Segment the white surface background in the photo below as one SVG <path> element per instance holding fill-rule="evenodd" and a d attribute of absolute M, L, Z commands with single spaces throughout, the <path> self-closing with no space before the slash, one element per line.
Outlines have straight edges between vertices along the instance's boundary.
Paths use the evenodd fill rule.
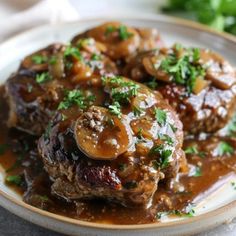
<path fill-rule="evenodd" d="M 0 42 L 20 32 L 36 26 L 49 23 L 52 24 L 63 21 L 79 20 L 87 17 L 125 15 L 138 17 L 139 16 L 154 14 L 158 14 L 158 8 L 165 3 L 165 0 L 40 0 L 0 0 Z M 22 235 L 26 236 L 31 235 L 39 236 L 44 235 L 59 235 L 40 228 L 24 221 L 23 221 L 0 208 L 0 235 L 4 236 L 7 235 Z M 207 232 L 201 234 L 198 236 L 236 236 L 236 219 L 232 223 L 223 225 Z"/>

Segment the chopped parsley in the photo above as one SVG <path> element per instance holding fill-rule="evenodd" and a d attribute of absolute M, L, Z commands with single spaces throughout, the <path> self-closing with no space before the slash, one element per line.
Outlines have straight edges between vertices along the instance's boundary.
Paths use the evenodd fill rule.
<path fill-rule="evenodd" d="M 121 111 L 121 107 L 119 103 L 115 101 L 116 102 L 111 103 L 113 104 L 108 106 L 110 113 L 119 117 L 120 118 L 122 114 Z"/>
<path fill-rule="evenodd" d="M 156 169 L 162 168 L 160 169 L 166 168 L 169 164 L 169 158 L 172 154 L 172 150 L 168 149 L 165 149 L 164 145 L 162 144 L 160 145 L 154 145 L 151 149 L 150 148 L 149 155 L 153 156 L 154 155 L 159 155 L 159 159 L 153 161 L 153 167 Z"/>
<path fill-rule="evenodd" d="M 121 115 L 121 104 L 125 104 L 130 103 L 131 98 L 136 96 L 140 87 L 139 85 L 131 81 L 127 81 L 122 78 L 123 77 L 118 76 L 114 76 L 110 77 L 102 77 L 102 80 L 104 85 L 109 87 L 110 93 L 112 100 L 112 104 L 108 106 L 111 113 L 120 117 Z M 138 107 L 137 109 L 136 107 L 136 113 L 137 111 Z M 142 110 L 138 111 L 141 112 L 141 111 Z"/>
<path fill-rule="evenodd" d="M 236 189 L 236 182 L 233 182 L 232 180 L 231 185 L 232 186 L 235 191 Z"/>
<path fill-rule="evenodd" d="M 141 128 L 139 128 L 137 134 L 137 138 L 140 140 L 144 139 L 143 138 L 143 133 L 142 135 L 143 129 Z"/>
<path fill-rule="evenodd" d="M 123 163 L 119 163 L 118 165 L 118 169 L 121 171 L 124 171 L 126 169 L 127 165 L 128 164 Z"/>
<path fill-rule="evenodd" d="M 185 85 L 188 93 L 192 93 L 196 80 L 197 77 L 204 77 L 205 75 L 205 68 L 198 64 L 197 63 L 200 57 L 200 50 L 197 48 L 190 48 L 192 49 L 187 49 L 183 51 L 181 56 L 178 56 L 178 50 L 176 50 L 172 53 L 166 56 L 166 57 L 161 63 L 160 68 L 169 74 L 174 82 L 181 85 Z"/>
<path fill-rule="evenodd" d="M 0 144 L 0 155 L 3 155 L 6 151 L 8 149 L 8 145 L 6 144 Z"/>
<path fill-rule="evenodd" d="M 13 184 L 19 186 L 22 184 L 22 180 L 23 181 L 21 176 L 17 175 L 11 175 L 6 177 L 6 182 L 11 183 L 9 184 Z"/>
<path fill-rule="evenodd" d="M 204 156 L 205 158 L 205 153 L 198 150 L 197 146 L 190 146 L 188 147 L 184 150 L 186 154 L 197 155 L 203 158 Z"/>
<path fill-rule="evenodd" d="M 46 202 L 49 200 L 48 196 L 44 195 L 38 195 L 40 200 Z"/>
<path fill-rule="evenodd" d="M 148 82 L 145 83 L 145 85 L 152 89 L 156 89 L 158 86 L 158 84 L 155 78 L 154 78 Z"/>
<path fill-rule="evenodd" d="M 42 83 L 47 82 L 51 80 L 52 80 L 52 79 L 51 75 L 47 72 L 42 72 L 44 73 L 38 74 L 36 76 L 36 82 L 38 83 Z"/>
<path fill-rule="evenodd" d="M 217 147 L 217 152 L 219 156 L 228 155 L 232 155 L 234 153 L 234 149 L 229 143 L 222 141 L 222 143 L 221 141 Z"/>
<path fill-rule="evenodd" d="M 91 60 L 97 61 L 101 60 L 102 56 L 101 58 L 101 55 L 94 53 L 93 53 L 91 57 Z"/>
<path fill-rule="evenodd" d="M 126 40 L 134 35 L 133 34 L 133 33 L 128 32 L 127 27 L 124 25 L 120 25 L 119 27 L 115 27 L 111 25 L 109 27 L 108 25 L 105 31 L 105 36 L 107 36 L 114 32 L 118 32 L 118 35 L 121 40 Z"/>
<path fill-rule="evenodd" d="M 158 108 L 155 108 L 154 110 L 154 114 L 157 122 L 162 126 L 166 124 L 167 117 L 167 113 L 165 111 Z"/>
<path fill-rule="evenodd" d="M 73 47 L 70 45 L 68 45 L 65 50 L 64 53 L 64 57 L 68 57 L 71 56 L 80 61 L 83 61 L 84 59 L 79 49 L 75 47 Z"/>
<path fill-rule="evenodd" d="M 159 134 L 158 137 L 163 141 L 169 145 L 172 146 L 174 143 L 174 141 L 169 135 L 165 134 Z"/>
<path fill-rule="evenodd" d="M 51 58 L 49 60 L 49 64 L 51 65 L 55 65 L 57 61 L 57 57 L 55 56 L 51 56 Z"/>
<path fill-rule="evenodd" d="M 142 114 L 143 110 L 142 108 L 134 106 L 133 111 L 134 115 L 136 116 L 140 116 Z"/>
<path fill-rule="evenodd" d="M 195 169 L 195 171 L 193 175 L 191 176 L 195 177 L 199 177 L 202 176 L 202 172 L 200 167 L 196 166 Z"/>
<path fill-rule="evenodd" d="M 47 62 L 48 60 L 49 59 L 45 56 L 39 55 L 33 55 L 31 58 L 31 61 L 32 59 L 33 63 L 38 64 L 42 64 Z"/>
<path fill-rule="evenodd" d="M 186 208 L 186 212 L 178 210 L 174 210 L 166 211 L 159 212 L 156 214 L 156 218 L 158 219 L 162 219 L 164 217 L 171 215 L 175 215 L 181 217 L 191 217 L 195 216 L 195 211 L 193 207 L 193 205 L 189 204 Z"/>
<path fill-rule="evenodd" d="M 120 39 L 123 40 L 125 40 L 133 36 L 133 33 L 128 32 L 127 27 L 123 25 L 121 25 L 118 29 Z"/>
<path fill-rule="evenodd" d="M 174 125 L 169 123 L 169 125 L 171 129 L 173 132 L 174 133 L 176 133 L 177 129 L 178 130 Z"/>
<path fill-rule="evenodd" d="M 58 107 L 58 110 L 65 109 L 67 109 L 73 105 L 77 105 L 80 109 L 86 109 L 91 103 L 95 101 L 96 97 L 93 95 L 84 95 L 86 94 L 82 91 L 78 89 L 73 89 L 75 90 L 67 91 L 65 92 L 65 96 L 63 100 L 64 101 L 61 101 Z"/>

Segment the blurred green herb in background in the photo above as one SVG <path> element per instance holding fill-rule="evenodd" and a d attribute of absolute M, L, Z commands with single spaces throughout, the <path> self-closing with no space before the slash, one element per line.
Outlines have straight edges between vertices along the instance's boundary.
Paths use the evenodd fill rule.
<path fill-rule="evenodd" d="M 162 9 L 163 12 L 180 17 L 191 19 L 207 25 L 217 30 L 221 31 L 225 31 L 230 33 L 236 35 L 236 0 L 168 0 L 168 4 L 164 7 Z"/>

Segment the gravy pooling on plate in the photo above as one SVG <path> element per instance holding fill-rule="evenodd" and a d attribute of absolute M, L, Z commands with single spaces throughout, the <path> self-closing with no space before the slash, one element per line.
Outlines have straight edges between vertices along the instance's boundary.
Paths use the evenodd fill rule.
<path fill-rule="evenodd" d="M 194 206 L 211 192 L 218 188 L 234 175 L 236 166 L 235 145 L 235 122 L 230 120 L 234 114 L 236 76 L 233 67 L 220 56 L 206 49 L 190 48 L 177 44 L 170 48 L 165 48 L 158 32 L 153 29 L 139 29 L 126 26 L 118 22 L 109 22 L 74 37 L 70 45 L 54 44 L 27 56 L 22 62 L 18 70 L 10 77 L 2 88 L 1 107 L 0 162 L 6 171 L 6 183 L 13 187 L 23 195 L 23 200 L 29 204 L 54 213 L 92 222 L 106 222 L 116 224 L 140 224 L 156 222 L 166 215 L 184 217 L 194 216 Z"/>

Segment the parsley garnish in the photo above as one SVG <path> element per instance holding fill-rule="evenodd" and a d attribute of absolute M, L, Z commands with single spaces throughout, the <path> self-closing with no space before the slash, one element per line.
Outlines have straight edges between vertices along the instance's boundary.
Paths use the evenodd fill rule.
<path fill-rule="evenodd" d="M 200 167 L 196 166 L 195 169 L 195 171 L 193 175 L 191 176 L 196 177 L 202 176 L 202 172 Z"/>
<path fill-rule="evenodd" d="M 199 156 L 203 158 L 204 156 L 205 158 L 205 153 L 204 152 L 200 152 L 197 147 L 198 146 L 190 146 L 188 147 L 184 150 L 186 154 L 190 154 L 194 155 L 194 154 Z"/>
<path fill-rule="evenodd" d="M 235 191 L 236 189 L 236 182 L 233 182 L 232 180 L 231 185 L 232 186 Z"/>
<path fill-rule="evenodd" d="M 123 25 L 121 25 L 118 29 L 120 39 L 123 40 L 125 40 L 133 36 L 133 33 L 128 32 L 127 27 Z"/>
<path fill-rule="evenodd" d="M 35 55 L 31 57 L 32 61 L 36 64 L 42 64 L 47 62 L 48 58 L 45 56 L 39 55 Z"/>
<path fill-rule="evenodd" d="M 172 146 L 174 143 L 174 141 L 169 135 L 165 134 L 159 134 L 158 137 L 163 141 L 169 145 Z"/>
<path fill-rule="evenodd" d="M 112 100 L 113 101 L 111 105 L 109 105 L 109 109 L 111 113 L 118 116 L 119 118 L 121 115 L 121 104 L 126 103 L 124 104 L 129 103 L 131 98 L 137 95 L 139 87 L 141 87 L 139 85 L 131 81 L 127 81 L 122 78 L 123 77 L 118 76 L 115 76 L 111 77 L 102 77 L 103 84 L 108 86 L 109 88 Z"/>
<path fill-rule="evenodd" d="M 222 141 L 222 143 L 221 141 L 217 147 L 217 152 L 219 156 L 228 155 L 232 155 L 234 153 L 234 149 L 229 143 Z"/>
<path fill-rule="evenodd" d="M 40 74 L 37 74 L 36 77 L 36 82 L 38 83 L 42 83 L 47 82 L 51 80 L 52 80 L 51 74 L 50 76 L 48 72 L 44 72 Z"/>
<path fill-rule="evenodd" d="M 58 107 L 58 110 L 65 109 L 67 109 L 73 105 L 77 105 L 78 107 L 82 109 L 86 109 L 91 103 L 95 101 L 96 97 L 94 95 L 90 95 L 86 96 L 83 91 L 82 91 L 78 89 L 73 89 L 75 90 L 67 91 L 65 92 L 65 96 L 62 102 L 61 101 Z"/>
<path fill-rule="evenodd" d="M 118 165 L 118 169 L 121 171 L 124 171 L 126 169 L 127 165 L 128 164 L 123 163 L 119 163 Z"/>
<path fill-rule="evenodd" d="M 168 149 L 165 149 L 164 145 L 160 144 L 162 145 L 157 145 L 153 146 L 149 152 L 149 156 L 150 155 L 152 156 L 157 154 L 160 157 L 159 160 L 154 160 L 153 163 L 154 168 L 158 169 L 161 168 L 166 168 L 169 164 L 169 158 L 172 154 L 172 150 Z"/>
<path fill-rule="evenodd" d="M 167 113 L 165 111 L 158 108 L 155 108 L 154 110 L 154 114 L 156 119 L 158 123 L 162 126 L 166 124 L 167 117 Z"/>
<path fill-rule="evenodd" d="M 93 53 L 91 57 L 91 61 L 92 60 L 98 61 L 101 60 L 102 56 L 101 58 L 101 55 Z"/>
<path fill-rule="evenodd" d="M 106 28 L 105 35 L 107 36 L 112 33 L 114 32 L 118 32 L 118 35 L 121 40 L 125 40 L 133 36 L 133 33 L 128 32 L 127 27 L 124 25 L 120 25 L 119 27 L 109 26 Z"/>
<path fill-rule="evenodd" d="M 111 103 L 113 104 L 108 106 L 110 107 L 108 107 L 111 114 L 118 116 L 120 118 L 122 114 L 121 111 L 121 107 L 119 103 L 115 101 L 116 102 Z"/>
<path fill-rule="evenodd" d="M 166 211 L 158 212 L 156 216 L 157 219 L 160 219 L 166 216 L 171 215 L 175 215 L 181 217 L 193 217 L 195 215 L 195 211 L 193 207 L 193 205 L 189 204 L 186 208 L 186 212 L 185 212 L 178 210 L 174 210 Z"/>
<path fill-rule="evenodd" d="M 158 86 L 158 84 L 155 78 L 154 77 L 151 81 L 144 83 L 145 85 L 152 89 L 156 89 Z"/>
<path fill-rule="evenodd" d="M 6 177 L 6 181 L 11 184 L 16 184 L 14 185 L 20 186 L 22 183 L 22 177 L 18 175 L 11 175 Z"/>
<path fill-rule="evenodd" d="M 184 51 L 182 56 L 178 57 L 176 51 L 171 54 L 167 55 L 167 56 L 161 63 L 160 68 L 166 72 L 170 75 L 171 75 L 173 81 L 178 84 L 185 85 L 187 89 L 188 93 L 192 93 L 196 80 L 197 77 L 204 77 L 205 75 L 205 68 L 204 68 L 200 65 L 199 65 L 195 63 L 199 60 L 200 54 L 200 50 L 197 48 L 192 48 Z"/>
<path fill-rule="evenodd" d="M 178 130 L 174 125 L 169 123 L 169 125 L 171 129 L 173 132 L 174 133 L 176 133 L 177 129 Z"/>
<path fill-rule="evenodd" d="M 134 115 L 136 116 L 140 116 L 142 113 L 143 111 L 144 110 L 138 107 L 134 106 L 133 111 Z"/>
<path fill-rule="evenodd" d="M 79 49 L 75 47 L 73 47 L 70 45 L 68 45 L 65 50 L 64 53 L 64 57 L 72 56 L 73 57 L 77 59 L 78 60 L 83 61 L 84 59 Z"/>
<path fill-rule="evenodd" d="M 49 60 L 49 64 L 54 65 L 55 65 L 57 61 L 57 57 L 55 56 L 51 56 L 51 58 Z"/>

